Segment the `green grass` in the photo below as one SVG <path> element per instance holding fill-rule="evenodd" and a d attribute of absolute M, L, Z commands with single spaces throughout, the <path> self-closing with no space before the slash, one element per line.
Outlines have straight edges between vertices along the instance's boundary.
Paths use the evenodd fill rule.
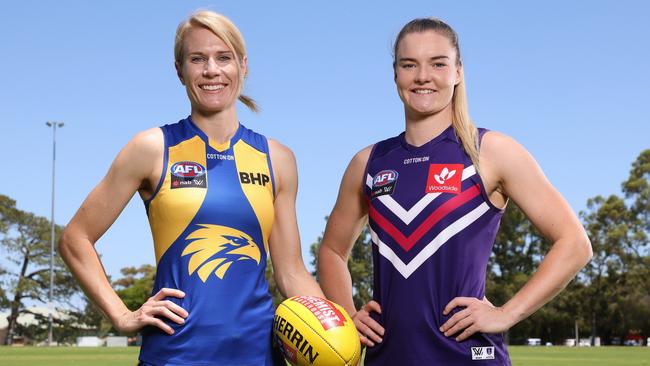
<path fill-rule="evenodd" d="M 650 366 L 650 347 L 595 347 L 591 348 L 587 347 L 572 348 L 566 347 L 539 347 L 511 346 L 509 349 L 513 366 L 581 366 L 585 365 L 594 366 L 616 366 L 620 365 L 631 366 Z"/>
<path fill-rule="evenodd" d="M 616 366 L 620 365 L 631 366 L 650 366 L 650 347 L 604 347 L 586 348 L 509 346 L 513 366 Z M 0 365 L 5 366 L 73 366 L 77 365 L 108 366 L 133 366 L 137 364 L 137 357 L 139 349 L 135 347 L 105 348 L 106 347 L 92 348 L 60 347 L 47 348 L 43 347 L 0 347 Z"/>
<path fill-rule="evenodd" d="M 88 366 L 136 366 L 139 349 L 138 347 L 91 347 L 87 348 L 67 347 L 12 347 L 0 346 L 0 365 L 5 366 Z"/>

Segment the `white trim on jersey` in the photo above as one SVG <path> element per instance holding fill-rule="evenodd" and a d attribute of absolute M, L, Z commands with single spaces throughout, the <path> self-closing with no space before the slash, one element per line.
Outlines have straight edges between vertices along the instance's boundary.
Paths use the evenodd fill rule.
<path fill-rule="evenodd" d="M 440 191 L 435 193 L 427 193 L 414 205 L 408 210 L 405 209 L 389 195 L 382 195 L 376 198 L 386 207 L 406 224 L 408 225 L 434 200 L 442 193 Z M 477 173 L 474 166 L 470 165 L 463 170 L 462 179 L 463 181 Z M 372 189 L 373 178 L 368 173 L 366 181 L 366 184 Z"/>
<path fill-rule="evenodd" d="M 395 268 L 406 279 L 416 270 L 443 245 L 452 237 L 461 231 L 479 218 L 489 210 L 489 206 L 485 201 L 483 203 L 448 226 L 443 230 L 414 257 L 408 264 L 404 263 L 390 247 L 379 239 L 377 234 L 370 227 L 371 239 L 373 244 L 377 245 L 379 253 L 393 264 Z"/>

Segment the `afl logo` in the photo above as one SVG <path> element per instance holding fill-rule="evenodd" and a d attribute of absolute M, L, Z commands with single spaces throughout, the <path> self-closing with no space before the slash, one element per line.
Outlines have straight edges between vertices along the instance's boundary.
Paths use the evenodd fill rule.
<path fill-rule="evenodd" d="M 187 161 L 181 161 L 183 162 L 178 162 L 172 165 L 171 170 L 172 175 L 181 178 L 196 178 L 205 175 L 205 168 L 201 165 L 195 162 Z"/>
<path fill-rule="evenodd" d="M 387 185 L 396 181 L 398 176 L 398 173 L 394 170 L 382 170 L 374 176 L 373 181 L 373 187 L 381 187 Z"/>

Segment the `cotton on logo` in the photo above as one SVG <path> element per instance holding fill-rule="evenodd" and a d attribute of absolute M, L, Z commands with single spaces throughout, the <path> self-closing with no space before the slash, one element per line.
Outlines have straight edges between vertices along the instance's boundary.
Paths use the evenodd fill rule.
<path fill-rule="evenodd" d="M 459 194 L 461 191 L 461 173 L 464 167 L 463 164 L 431 164 L 429 170 L 426 188 L 426 193 L 448 193 Z"/>

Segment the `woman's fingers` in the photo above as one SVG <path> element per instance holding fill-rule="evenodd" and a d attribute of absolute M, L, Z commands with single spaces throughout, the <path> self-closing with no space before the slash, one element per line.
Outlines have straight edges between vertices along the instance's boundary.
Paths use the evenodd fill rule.
<path fill-rule="evenodd" d="M 174 334 L 174 330 L 167 324 L 160 319 L 154 317 L 150 317 L 146 320 L 144 325 L 150 325 L 155 326 L 159 328 L 165 332 L 170 335 Z"/>
<path fill-rule="evenodd" d="M 168 300 L 166 300 L 162 302 L 165 307 L 170 310 L 174 313 L 183 318 L 185 318 L 189 315 L 187 311 L 178 305 Z"/>
<path fill-rule="evenodd" d="M 157 301 L 159 301 L 163 300 L 167 297 L 171 297 L 182 298 L 186 295 L 183 291 L 177 289 L 167 288 L 161 288 L 152 298 Z"/>
<path fill-rule="evenodd" d="M 172 321 L 178 324 L 184 324 L 185 322 L 184 318 L 183 318 L 172 311 L 168 308 L 164 306 L 155 307 L 156 315 L 161 316 L 163 316 Z"/>
<path fill-rule="evenodd" d="M 355 325 L 360 335 L 360 339 L 362 343 L 370 347 L 374 346 L 376 343 L 380 343 L 384 334 L 384 328 L 368 314 L 372 311 L 373 312 L 381 313 L 381 307 L 376 301 L 371 301 L 364 305 L 361 310 L 354 314 L 353 319 Z"/>

